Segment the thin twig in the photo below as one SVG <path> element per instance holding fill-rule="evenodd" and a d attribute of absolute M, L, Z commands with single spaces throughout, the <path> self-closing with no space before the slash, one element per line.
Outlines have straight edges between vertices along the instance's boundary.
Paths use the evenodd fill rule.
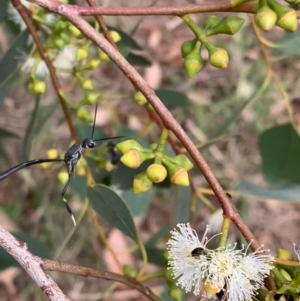
<path fill-rule="evenodd" d="M 266 63 L 266 67 L 268 72 L 273 79 L 274 82 L 282 96 L 287 110 L 290 122 L 294 125 L 295 125 L 293 114 L 293 110 L 289 98 L 288 94 L 285 89 L 281 83 L 281 82 L 274 71 L 270 60 L 270 56 L 264 44 L 264 40 L 262 38 L 261 33 L 259 29 L 255 23 L 253 16 L 249 15 L 252 27 L 257 38 L 260 44 L 261 51 L 265 62 Z"/>
<path fill-rule="evenodd" d="M 113 45 L 116 50 L 117 48 L 117 47 L 110 33 L 110 32 L 107 27 L 102 16 L 100 15 L 96 15 L 95 17 L 100 27 L 101 31 L 106 39 Z M 95 7 L 93 0 L 86 0 L 90 7 Z"/>
<path fill-rule="evenodd" d="M 63 272 L 76 275 L 80 275 L 86 277 L 91 277 L 109 280 L 116 281 L 127 285 L 139 291 L 151 300 L 156 301 L 161 301 L 161 299 L 154 294 L 150 288 L 132 278 L 127 277 L 122 275 L 111 272 L 105 271 L 99 271 L 86 267 L 77 266 L 55 261 L 44 259 L 43 262 L 43 269 L 50 271 L 56 271 Z"/>
<path fill-rule="evenodd" d="M 43 261 L 40 257 L 36 256 L 29 251 L 27 244 L 17 239 L 6 230 L 0 225 L 0 246 L 4 248 L 8 253 L 14 257 L 25 270 L 44 293 L 50 301 L 71 301 L 61 290 L 58 286 L 52 279 L 49 275 L 46 274 L 43 268 Z"/>

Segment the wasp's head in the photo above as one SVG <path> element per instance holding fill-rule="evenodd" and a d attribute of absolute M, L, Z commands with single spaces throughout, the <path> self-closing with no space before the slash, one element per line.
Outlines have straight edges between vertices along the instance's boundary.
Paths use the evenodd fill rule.
<path fill-rule="evenodd" d="M 96 144 L 94 140 L 87 138 L 83 140 L 82 145 L 83 148 L 92 148 L 96 147 Z"/>

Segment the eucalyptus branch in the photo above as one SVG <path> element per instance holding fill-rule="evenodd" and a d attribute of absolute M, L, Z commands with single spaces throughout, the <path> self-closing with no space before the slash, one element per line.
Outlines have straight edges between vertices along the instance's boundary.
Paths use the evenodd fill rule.
<path fill-rule="evenodd" d="M 151 300 L 156 301 L 161 301 L 161 299 L 153 293 L 151 289 L 139 282 L 134 278 L 130 278 L 122 275 L 111 272 L 105 271 L 99 271 L 86 267 L 77 266 L 63 263 L 46 259 L 43 259 L 42 265 L 45 270 L 52 271 L 56 271 L 63 272 L 76 275 L 80 275 L 86 277 L 91 277 L 120 282 L 125 284 L 139 291 Z"/>
<path fill-rule="evenodd" d="M 69 12 L 71 12 L 78 16 L 93 16 L 97 15 L 106 16 L 137 16 L 164 15 L 171 15 L 182 16 L 186 14 L 193 14 L 207 12 L 233 12 L 252 13 L 256 13 L 258 6 L 257 4 L 249 3 L 242 4 L 235 7 L 231 7 L 230 1 L 224 1 L 222 2 L 215 2 L 193 5 L 170 6 L 150 7 L 87 7 L 83 7 L 75 5 L 71 5 L 65 4 Z M 31 1 L 38 4 L 44 1 Z"/>
<path fill-rule="evenodd" d="M 146 98 L 153 107 L 163 122 L 165 127 L 173 132 L 188 152 L 206 179 L 211 188 L 214 192 L 223 210 L 224 217 L 230 218 L 248 242 L 251 243 L 251 248 L 254 250 L 258 249 L 260 246 L 255 238 L 229 200 L 225 192 L 217 180 L 209 166 L 201 154 L 188 136 L 161 101 L 156 95 L 154 91 L 145 81 L 141 76 L 113 46 L 98 32 L 87 22 L 80 17 L 80 12 L 73 7 L 64 3 L 52 0 L 29 0 L 55 13 L 62 15 L 67 19 L 82 32 L 82 34 L 95 43 L 100 49 L 106 53 L 132 83 Z"/>
<path fill-rule="evenodd" d="M 61 290 L 58 286 L 52 279 L 50 276 L 46 274 L 43 268 L 43 260 L 31 253 L 28 249 L 27 244 L 17 239 L 0 225 L 0 246 L 4 248 L 8 253 L 14 257 L 25 270 L 44 293 L 50 301 L 71 301 Z"/>

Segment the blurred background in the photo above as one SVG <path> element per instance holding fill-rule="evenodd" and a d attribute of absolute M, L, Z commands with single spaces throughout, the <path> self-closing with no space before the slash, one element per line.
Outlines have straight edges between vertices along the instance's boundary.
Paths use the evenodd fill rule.
<path fill-rule="evenodd" d="M 172 16 L 126 17 L 104 17 L 105 21 L 111 31 L 120 50 L 151 86 L 200 150 L 223 187 L 232 195 L 232 201 L 257 239 L 274 253 L 279 246 L 291 250 L 293 242 L 300 244 L 299 222 L 300 218 L 300 140 L 290 120 L 299 128 L 300 101 L 299 60 L 300 32 L 288 33 L 277 27 L 262 36 L 270 42 L 269 47 L 263 47 L 247 14 L 235 14 L 245 19 L 245 25 L 233 36 L 219 35 L 209 38 L 213 44 L 228 50 L 230 61 L 226 71 L 209 66 L 207 50 L 201 51 L 205 67 L 190 80 L 186 75 L 180 49 L 182 42 L 193 39 L 193 34 L 180 18 Z M 140 259 L 132 242 L 100 217 L 93 216 L 90 206 L 75 232 L 60 195 L 66 179 L 63 164 L 58 163 L 52 166 L 34 166 L 23 170 L 0 182 L 0 224 L 28 243 L 36 255 L 79 265 L 118 272 L 122 271 L 100 239 L 96 225 L 100 226 L 117 255 L 120 264 L 139 267 Z M 8 0 L 1 0 L 0 8 L 0 172 L 28 159 L 47 158 L 51 150 L 63 155 L 72 142 L 68 126 L 47 70 L 41 62 L 35 46 L 19 16 Z M 57 75 L 67 97 L 67 104 L 80 139 L 90 137 L 96 100 L 98 104 L 95 138 L 124 135 L 126 139 L 137 139 L 144 147 L 159 140 L 160 130 L 150 116 L 146 106 L 138 106 L 134 87 L 109 59 L 81 36 L 73 35 L 67 42 L 62 34 L 66 27 L 66 21 L 40 9 L 27 7 L 34 20 L 34 26 L 56 69 Z M 149 264 L 147 271 L 152 272 L 166 265 L 164 254 L 167 232 L 179 223 L 188 221 L 191 188 L 172 185 L 167 181 L 140 195 L 132 195 L 132 183 L 134 175 L 144 170 L 147 163 L 136 170 L 129 169 L 121 163 L 111 164 L 114 154 L 104 141 L 97 149 L 88 151 L 87 161 L 96 181 L 109 186 L 125 200 L 134 219 L 139 238 L 144 242 L 148 241 L 147 249 Z M 102 300 L 108 294 L 107 300 L 145 300 L 139 293 L 123 285 L 109 292 L 112 283 L 57 273 L 50 273 L 64 292 L 74 300 Z M 0 300 L 46 300 L 24 271 L 15 267 L 14 263 L 2 249 L 0 255 Z M 189 172 L 196 190 L 197 204 L 195 227 L 200 236 L 209 223 L 216 234 L 220 231 L 222 218 L 218 203 L 200 172 L 195 167 Z M 73 178 L 66 195 L 76 219 L 80 219 L 86 193 L 86 178 L 84 173 Z M 161 6 L 198 4 L 206 1 L 178 1 L 163 0 L 154 2 L 136 1 L 97 1 L 96 5 L 111 6 Z M 97 68 L 74 72 L 80 63 L 75 58 L 78 48 L 89 51 L 84 63 L 92 59 L 98 62 Z M 171 300 L 167 293 L 165 281 L 156 279 L 146 283 L 156 292 L 163 294 L 163 300 Z M 243 241 L 240 235 L 232 225 L 229 238 L 230 242 Z M 192 15 L 194 22 L 200 25 L 209 14 Z M 267 75 L 273 72 L 279 81 L 271 79 L 268 85 L 263 85 Z M 38 93 L 34 89 L 40 82 L 45 83 L 45 91 Z M 97 28 L 96 22 L 91 17 L 88 22 Z M 168 143 L 167 154 L 175 154 Z M 182 147 L 171 134 L 178 148 Z M 82 5 L 84 1 L 71 1 Z M 221 17 L 227 14 L 216 14 Z"/>

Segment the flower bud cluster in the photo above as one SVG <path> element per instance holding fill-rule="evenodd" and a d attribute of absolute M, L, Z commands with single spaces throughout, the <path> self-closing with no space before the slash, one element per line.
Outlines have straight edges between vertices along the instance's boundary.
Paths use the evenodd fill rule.
<path fill-rule="evenodd" d="M 241 28 L 244 23 L 244 19 L 234 16 L 227 16 L 222 19 L 215 16 L 210 16 L 204 21 L 203 26 L 204 30 L 200 29 L 196 24 L 194 24 L 199 30 L 202 34 L 194 39 L 186 41 L 181 45 L 181 55 L 184 60 L 184 64 L 188 77 L 192 77 L 196 74 L 202 69 L 204 64 L 201 54 L 201 50 L 203 45 L 207 50 L 209 54 L 209 58 L 208 60 L 211 65 L 217 68 L 226 68 L 229 60 L 227 51 L 222 48 L 218 48 L 214 46 L 208 41 L 207 37 L 212 35 L 223 34 L 233 35 Z"/>
<path fill-rule="evenodd" d="M 295 10 L 289 7 L 284 6 L 275 1 L 262 1 L 260 7 L 255 16 L 255 21 L 257 26 L 263 30 L 268 31 L 272 29 L 276 25 L 282 28 L 287 31 L 291 31 L 292 32 L 297 30 L 297 15 Z M 293 1 L 286 1 L 293 5 L 294 3 L 299 0 Z"/>
<path fill-rule="evenodd" d="M 176 185 L 189 186 L 189 179 L 187 171 L 191 169 L 193 165 L 189 159 L 183 154 L 171 157 L 164 154 L 160 154 L 161 163 L 154 162 L 143 172 L 136 175 L 133 184 L 133 193 L 136 194 L 144 192 L 150 189 L 154 183 L 159 183 L 165 180 L 168 175 L 170 180 L 170 181 Z M 116 145 L 116 148 L 123 154 L 120 160 L 123 164 L 130 168 L 137 168 L 144 162 L 148 160 L 152 160 L 156 158 L 155 150 L 157 145 L 155 143 L 147 148 L 141 146 L 136 140 L 127 140 Z"/>

